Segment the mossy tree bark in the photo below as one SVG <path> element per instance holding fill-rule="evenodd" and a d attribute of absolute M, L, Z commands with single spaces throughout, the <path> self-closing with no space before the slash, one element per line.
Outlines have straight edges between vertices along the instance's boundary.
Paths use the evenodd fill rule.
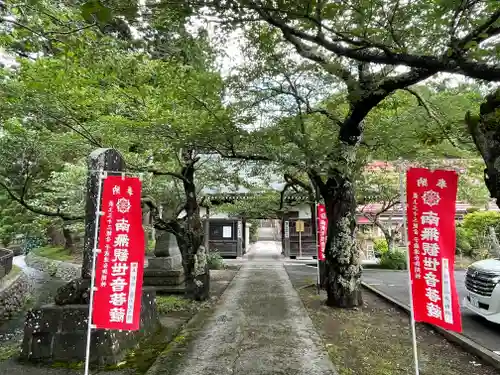
<path fill-rule="evenodd" d="M 332 174 L 327 181 L 322 192 L 328 219 L 328 236 L 325 253 L 326 265 L 325 286 L 327 293 L 327 305 L 337 307 L 356 307 L 362 303 L 362 298 L 360 285 L 361 273 L 359 250 L 355 235 L 356 225 L 356 203 L 353 183 L 350 179 L 337 171 L 336 174 Z"/>
<path fill-rule="evenodd" d="M 480 111 L 479 115 L 473 115 L 469 112 L 466 116 L 466 121 L 471 135 L 477 148 L 481 154 L 486 166 L 484 173 L 485 182 L 492 198 L 496 198 L 496 204 L 500 207 L 499 197 L 500 199 L 500 89 L 487 96 L 485 101 L 480 107 Z"/>

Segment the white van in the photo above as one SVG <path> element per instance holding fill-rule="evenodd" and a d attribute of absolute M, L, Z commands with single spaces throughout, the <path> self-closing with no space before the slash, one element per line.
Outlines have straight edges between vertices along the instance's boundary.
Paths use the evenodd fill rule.
<path fill-rule="evenodd" d="M 500 259 L 486 259 L 474 263 L 468 267 L 465 280 L 465 284 L 468 294 L 463 301 L 463 305 L 469 310 L 491 322 L 500 324 Z"/>

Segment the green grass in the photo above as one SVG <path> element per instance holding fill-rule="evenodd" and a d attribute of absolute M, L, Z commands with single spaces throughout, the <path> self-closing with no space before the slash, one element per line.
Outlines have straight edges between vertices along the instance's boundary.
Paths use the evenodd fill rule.
<path fill-rule="evenodd" d="M 407 375 L 413 373 L 412 350 L 408 314 L 397 309 L 372 293 L 364 293 L 364 306 L 356 309 L 329 308 L 325 304 L 325 292 L 320 299 L 313 289 L 300 289 L 299 295 L 323 341 L 330 358 L 340 375 Z M 496 370 L 484 364 L 475 367 L 474 362 L 480 363 L 475 357 L 453 345 L 425 325 L 417 325 L 418 344 L 420 364 L 420 374 L 425 375 L 455 375 L 459 374 L 478 375 L 490 375 L 499 374 Z"/>
<path fill-rule="evenodd" d="M 75 259 L 75 255 L 71 254 L 69 250 L 62 248 L 64 247 L 50 246 L 44 247 L 32 250 L 36 255 L 54 260 L 63 261 L 71 261 Z"/>
<path fill-rule="evenodd" d="M 0 345 L 0 361 L 4 361 L 15 357 L 19 355 L 20 353 L 20 343 L 16 342 L 12 343 L 10 342 L 8 343 L 4 343 Z"/>
<path fill-rule="evenodd" d="M 179 296 L 171 295 L 165 296 L 157 296 L 156 299 L 157 305 L 157 309 L 160 314 L 166 314 L 170 312 L 177 311 L 184 311 L 189 309 L 189 308 L 194 302 Z"/>

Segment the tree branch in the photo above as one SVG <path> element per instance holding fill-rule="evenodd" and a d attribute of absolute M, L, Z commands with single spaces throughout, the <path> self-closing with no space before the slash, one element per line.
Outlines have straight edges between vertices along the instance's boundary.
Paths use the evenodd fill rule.
<path fill-rule="evenodd" d="M 154 224 L 155 229 L 162 230 L 173 234 L 177 236 L 181 234 L 182 227 L 178 219 L 176 218 L 170 220 L 166 220 L 160 217 L 158 208 L 156 204 L 152 198 L 147 196 L 141 197 L 141 203 L 149 208 L 151 214 L 153 218 Z"/>
<path fill-rule="evenodd" d="M 443 123 L 439 118 L 432 110 L 428 104 L 422 96 L 415 90 L 411 88 L 405 88 L 404 90 L 415 96 L 420 106 L 421 105 L 425 109 L 429 117 L 435 121 L 441 129 L 442 132 L 445 138 L 455 147 L 457 147 L 456 143 L 449 137 L 445 129 L 445 127 Z"/>
<path fill-rule="evenodd" d="M 85 216 L 78 216 L 62 213 L 58 208 L 55 212 L 36 207 L 32 205 L 25 201 L 24 195 L 22 196 L 18 196 L 4 183 L 0 180 L 0 186 L 6 191 L 10 198 L 28 210 L 36 214 L 37 214 L 49 217 L 56 217 L 66 221 L 74 221 L 81 220 L 85 219 Z M 25 194 L 26 190 L 26 180 L 23 189 L 23 194 Z"/>
<path fill-rule="evenodd" d="M 170 176 L 179 179 L 184 182 L 191 182 L 187 180 L 186 177 L 179 173 L 172 172 L 166 171 L 161 171 L 151 168 L 146 170 L 148 171 L 147 172 L 151 173 L 155 176 Z"/>
<path fill-rule="evenodd" d="M 356 81 L 350 72 L 346 69 L 338 62 L 330 60 L 325 56 L 321 54 L 318 50 L 303 43 L 300 39 L 311 41 L 323 40 L 324 36 L 319 32 L 315 37 L 292 28 L 282 21 L 274 17 L 262 7 L 258 5 L 254 2 L 250 2 L 250 7 L 255 11 L 266 21 L 270 24 L 278 28 L 282 31 L 284 38 L 294 45 L 298 53 L 303 57 L 318 63 L 327 71 L 337 77 L 341 78 L 347 85 L 350 91 L 355 89 L 357 85 Z"/>
<path fill-rule="evenodd" d="M 364 48 L 360 48 L 359 43 L 344 36 L 344 40 L 333 41 L 329 40 L 321 33 L 313 35 L 292 27 L 263 9 L 255 2 L 250 2 L 250 8 L 257 12 L 265 21 L 281 30 L 285 38 L 293 44 L 301 56 L 320 63 L 328 71 L 336 76 L 341 78 L 349 85 L 349 81 L 354 81 L 351 74 L 338 64 L 332 64 L 311 47 L 305 45 L 302 41 L 308 41 L 324 48 L 337 55 L 361 61 L 375 63 L 393 65 L 405 65 L 413 68 L 463 74 L 473 78 L 482 79 L 488 81 L 500 81 L 500 66 L 472 60 L 459 59 L 447 55 L 447 52 L 440 56 L 422 55 L 416 55 L 391 51 L 388 46 L 378 44 L 371 41 L 363 41 Z M 457 42 L 455 50 L 460 50 L 464 53 L 468 48 L 468 42 L 474 41 L 478 44 L 500 33 L 500 28 L 491 26 L 500 18 L 500 11 L 495 11 L 484 24 L 479 26 L 461 40 Z M 355 48 L 347 47 L 345 43 L 357 46 Z M 484 33 L 485 29 L 491 33 Z"/>

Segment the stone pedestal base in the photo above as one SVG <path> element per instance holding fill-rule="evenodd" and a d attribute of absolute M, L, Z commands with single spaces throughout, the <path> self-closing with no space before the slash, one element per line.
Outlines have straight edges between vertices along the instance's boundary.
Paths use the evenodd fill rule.
<path fill-rule="evenodd" d="M 180 253 L 175 255 L 166 257 L 148 257 L 148 268 L 157 269 L 171 270 L 182 269 L 182 257 Z"/>
<path fill-rule="evenodd" d="M 28 313 L 24 331 L 24 338 L 22 348 L 21 359 L 36 362 L 52 363 L 57 362 L 80 362 L 85 360 L 85 350 L 87 334 L 88 305 L 61 305 L 49 304 L 33 310 Z M 93 330 L 91 340 L 90 363 L 97 365 L 115 365 L 123 359 L 128 349 L 134 348 L 142 337 L 155 331 L 159 325 L 155 299 L 156 295 L 153 289 L 145 287 L 142 296 L 141 319 L 140 331 L 119 331 Z"/>
<path fill-rule="evenodd" d="M 144 282 L 143 280 L 145 286 L 153 287 L 157 293 L 171 293 L 182 294 L 185 290 L 184 284 L 185 278 L 183 269 L 171 270 L 162 269 L 158 268 L 151 268 L 151 263 L 150 266 L 144 270 Z"/>
<path fill-rule="evenodd" d="M 144 272 L 144 285 L 147 286 L 153 287 L 157 293 L 168 294 L 182 294 L 186 291 L 184 286 L 185 278 L 182 263 L 182 258 L 181 254 L 176 246 L 175 239 L 171 238 L 169 248 L 168 256 L 162 256 L 148 257 L 148 265 Z"/>

